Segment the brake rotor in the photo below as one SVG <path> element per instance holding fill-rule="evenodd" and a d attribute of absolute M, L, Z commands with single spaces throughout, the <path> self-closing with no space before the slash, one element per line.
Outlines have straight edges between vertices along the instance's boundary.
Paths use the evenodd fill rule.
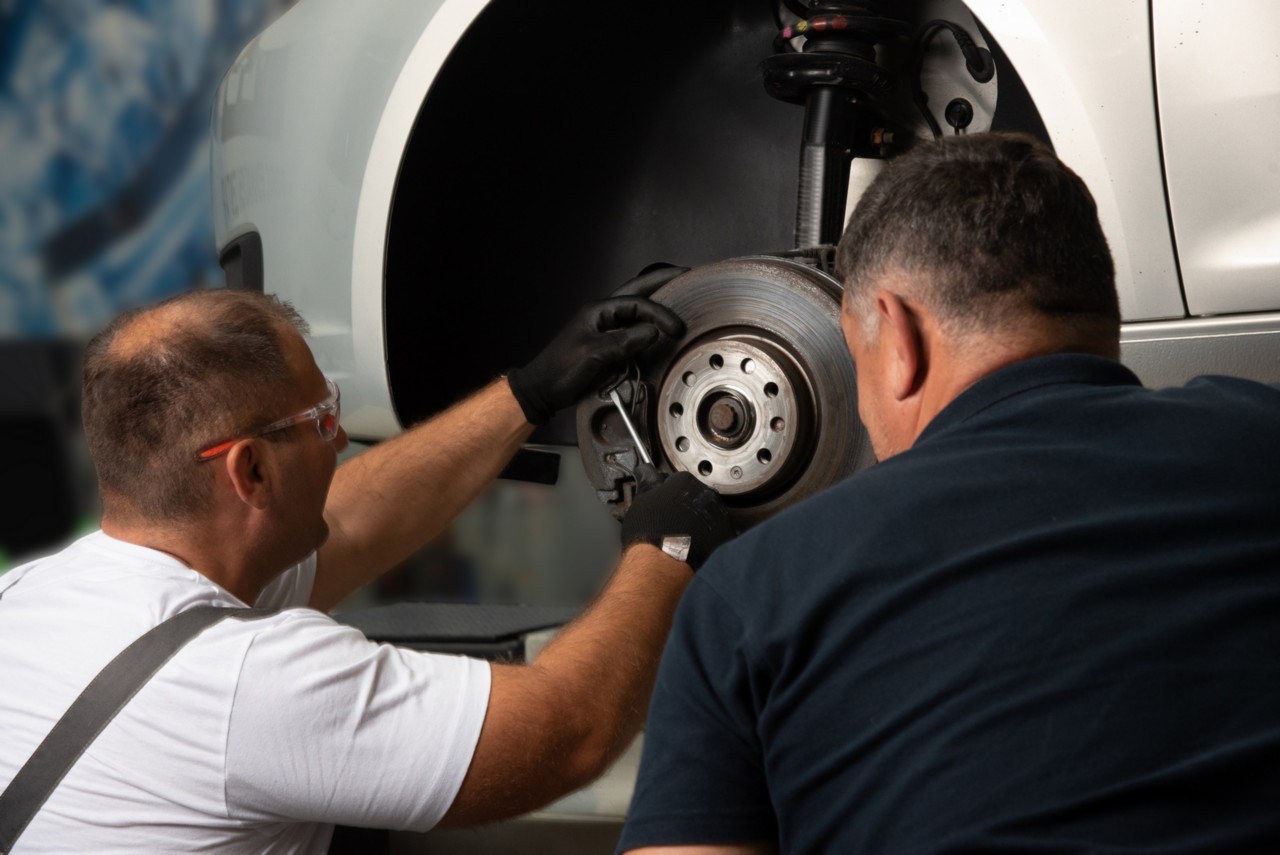
<path fill-rule="evenodd" d="M 724 261 L 690 270 L 654 293 L 653 299 L 673 309 L 686 323 L 685 337 L 636 366 L 636 374 L 615 386 L 660 470 L 687 471 L 722 494 L 740 531 L 834 483 L 874 460 L 857 414 L 855 374 L 839 325 L 840 287 L 834 279 L 810 265 L 787 259 L 761 256 Z M 635 486 L 631 473 L 638 461 L 634 445 L 605 389 L 578 405 L 577 420 L 579 447 L 588 476 L 615 517 L 624 516 Z"/>

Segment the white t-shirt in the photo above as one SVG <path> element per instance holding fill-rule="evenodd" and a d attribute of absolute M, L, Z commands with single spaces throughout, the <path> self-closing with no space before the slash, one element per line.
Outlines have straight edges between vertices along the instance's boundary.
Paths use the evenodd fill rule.
<path fill-rule="evenodd" d="M 143 687 L 78 760 L 18 841 L 15 853 L 55 851 L 131 852 L 211 850 L 261 853 L 326 851 L 334 824 L 428 830 L 450 806 L 470 763 L 487 707 L 491 675 L 487 663 L 465 657 L 427 654 L 375 643 L 319 611 L 298 607 L 255 621 L 223 620 L 192 640 Z M 201 604 L 245 605 L 227 591 L 163 553 L 110 538 L 97 531 L 53 556 L 16 568 L 0 578 L 0 787 L 6 786 L 65 710 L 104 665 L 144 632 L 176 613 Z M 315 573 L 314 555 L 276 579 L 254 605 L 266 607 L 302 606 L 308 599 Z"/>

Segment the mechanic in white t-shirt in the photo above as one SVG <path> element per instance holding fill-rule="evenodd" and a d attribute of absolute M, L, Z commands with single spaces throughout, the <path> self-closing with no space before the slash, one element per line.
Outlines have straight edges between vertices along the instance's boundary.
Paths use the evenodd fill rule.
<path fill-rule="evenodd" d="M 324 614 L 354 590 L 400 562 L 437 533 L 496 476 L 537 424 L 578 398 L 651 344 L 683 333 L 678 317 L 646 296 L 680 270 L 666 268 L 637 279 L 628 294 L 588 306 L 537 358 L 435 418 L 336 466 L 344 444 L 337 388 L 318 368 L 303 338 L 306 327 L 289 305 L 263 295 L 225 290 L 195 291 L 117 319 L 89 345 L 84 366 L 84 430 L 97 469 L 103 504 L 102 528 L 51 557 L 11 570 L 0 582 L 0 786 L 5 788 L 75 697 L 116 653 L 163 620 L 198 604 L 281 607 L 280 613 L 253 621 L 223 620 L 190 642 L 148 682 L 88 748 L 24 831 L 14 851 L 160 851 L 323 852 L 336 824 L 421 830 L 494 821 L 532 810 L 584 785 L 604 771 L 639 730 L 672 612 L 698 561 L 733 533 L 719 497 L 683 473 L 641 490 L 623 527 L 624 557 L 601 596 L 528 666 L 497 664 L 376 644 Z M 654 545 L 673 532 L 694 534 L 690 561 L 677 561 Z"/>

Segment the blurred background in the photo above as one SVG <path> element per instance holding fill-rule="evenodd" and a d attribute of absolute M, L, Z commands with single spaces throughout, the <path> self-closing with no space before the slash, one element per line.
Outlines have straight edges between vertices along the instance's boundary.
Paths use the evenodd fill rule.
<path fill-rule="evenodd" d="M 0 571 L 97 525 L 96 488 L 77 425 L 80 355 L 86 340 L 121 309 L 154 301 L 191 287 L 220 286 L 223 282 L 213 243 L 209 177 L 208 132 L 214 92 L 223 74 L 246 43 L 295 0 L 0 0 L 0 496 Z"/>

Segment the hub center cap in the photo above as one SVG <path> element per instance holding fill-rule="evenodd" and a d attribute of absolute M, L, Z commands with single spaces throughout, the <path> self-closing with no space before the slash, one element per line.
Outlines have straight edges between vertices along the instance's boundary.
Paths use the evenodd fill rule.
<path fill-rule="evenodd" d="M 698 418 L 698 426 L 703 436 L 710 442 L 722 448 L 735 448 L 743 444 L 749 437 L 754 426 L 754 406 L 733 388 L 716 389 L 706 396 L 700 406 L 706 410 L 705 417 Z"/>

